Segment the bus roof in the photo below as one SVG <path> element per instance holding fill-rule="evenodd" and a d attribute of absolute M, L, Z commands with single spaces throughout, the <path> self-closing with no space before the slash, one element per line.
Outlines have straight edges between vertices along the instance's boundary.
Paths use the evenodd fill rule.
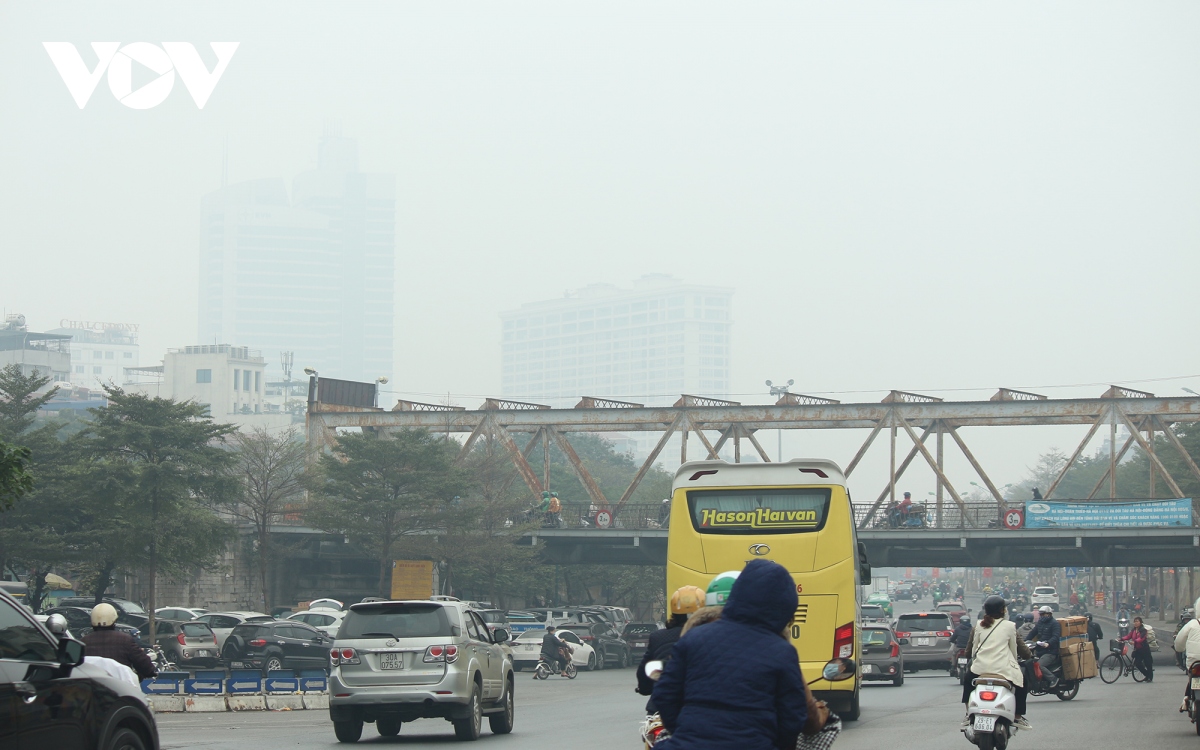
<path fill-rule="evenodd" d="M 680 466 L 673 481 L 673 487 L 702 487 L 811 484 L 816 485 L 845 485 L 845 478 L 839 464 L 827 459 L 800 458 L 781 463 L 731 463 L 721 460 L 690 461 Z"/>

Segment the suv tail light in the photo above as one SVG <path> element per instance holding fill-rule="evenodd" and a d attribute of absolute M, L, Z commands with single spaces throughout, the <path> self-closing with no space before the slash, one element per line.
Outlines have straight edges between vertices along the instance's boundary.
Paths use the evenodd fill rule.
<path fill-rule="evenodd" d="M 247 645 L 252 647 L 259 648 L 266 646 L 266 640 L 261 638 L 256 638 L 248 641 Z"/>
<path fill-rule="evenodd" d="M 850 658 L 853 654 L 854 630 L 854 623 L 851 622 L 838 627 L 835 631 L 833 654 L 833 659 L 846 658 Z"/>
<path fill-rule="evenodd" d="M 443 662 L 452 663 L 456 661 L 458 648 L 454 645 L 434 645 L 427 648 L 423 658 L 423 662 L 430 663 Z"/>
<path fill-rule="evenodd" d="M 937 637 L 948 638 L 952 637 L 953 633 L 949 631 L 937 631 L 936 634 Z"/>
<path fill-rule="evenodd" d="M 178 633 L 176 638 L 177 642 L 181 645 L 186 645 L 186 641 L 185 634 L 182 632 Z"/>
<path fill-rule="evenodd" d="M 345 664 L 359 664 L 360 660 L 354 648 L 330 648 L 330 660 L 332 665 Z"/>

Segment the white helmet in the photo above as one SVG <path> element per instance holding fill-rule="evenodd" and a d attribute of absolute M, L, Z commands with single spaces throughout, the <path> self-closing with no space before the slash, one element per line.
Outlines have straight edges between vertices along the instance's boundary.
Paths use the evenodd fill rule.
<path fill-rule="evenodd" d="M 105 603 L 101 603 L 93 608 L 90 616 L 91 622 L 93 627 L 109 627 L 113 626 L 117 619 L 117 613 L 115 609 L 111 604 Z"/>

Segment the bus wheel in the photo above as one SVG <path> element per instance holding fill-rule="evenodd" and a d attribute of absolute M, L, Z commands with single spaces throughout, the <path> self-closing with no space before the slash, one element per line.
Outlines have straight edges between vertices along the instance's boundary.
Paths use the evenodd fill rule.
<path fill-rule="evenodd" d="M 839 715 L 842 719 L 848 721 L 857 721 L 860 717 L 860 696 L 859 689 L 857 686 L 851 700 L 849 710 Z"/>

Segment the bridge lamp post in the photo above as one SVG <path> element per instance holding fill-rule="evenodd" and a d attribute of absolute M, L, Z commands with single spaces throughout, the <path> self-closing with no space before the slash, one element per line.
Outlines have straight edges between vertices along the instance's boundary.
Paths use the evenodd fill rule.
<path fill-rule="evenodd" d="M 766 380 L 765 383 L 770 390 L 770 395 L 778 400 L 789 393 L 790 386 L 794 384 L 794 379 L 789 379 L 786 385 L 777 386 L 773 385 L 771 380 Z M 780 428 L 777 432 L 777 457 L 778 462 L 782 462 L 782 452 L 781 439 L 782 431 Z"/>

